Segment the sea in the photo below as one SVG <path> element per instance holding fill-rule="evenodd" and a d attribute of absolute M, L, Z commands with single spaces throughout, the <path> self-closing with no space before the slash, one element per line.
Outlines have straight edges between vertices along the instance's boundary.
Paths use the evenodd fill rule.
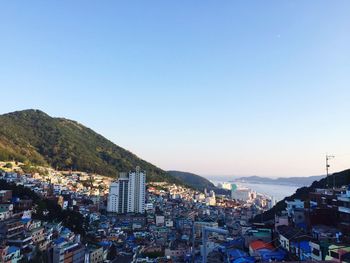
<path fill-rule="evenodd" d="M 258 193 L 266 195 L 270 197 L 274 197 L 274 198 L 277 202 L 284 199 L 284 198 L 293 194 L 294 194 L 299 187 L 297 186 L 296 186 L 281 184 L 253 183 L 245 182 L 235 182 L 233 183 L 241 187 L 245 187 L 250 189 Z M 216 185 L 221 182 L 224 182 L 222 181 L 217 181 L 213 180 L 212 182 Z"/>
<path fill-rule="evenodd" d="M 295 193 L 295 192 L 299 187 L 295 186 L 283 185 L 279 184 L 275 184 L 255 183 L 251 183 L 243 182 L 245 183 L 238 182 L 240 183 L 236 183 L 237 185 L 249 188 L 258 193 L 268 195 L 266 196 L 274 197 L 277 202 L 284 199 L 286 197 L 291 195 Z"/>

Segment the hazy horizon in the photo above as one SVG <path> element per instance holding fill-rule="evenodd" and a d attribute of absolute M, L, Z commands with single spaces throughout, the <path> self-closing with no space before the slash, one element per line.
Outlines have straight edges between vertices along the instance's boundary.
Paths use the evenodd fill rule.
<path fill-rule="evenodd" d="M 9 1 L 0 3 L 0 55 L 1 91 L 4 96 L 0 108 L 3 113 L 32 108 L 39 109 L 53 116 L 75 120 L 94 130 L 113 142 L 165 170 L 188 171 L 197 174 L 235 174 L 279 177 L 325 175 L 325 153 L 337 156 L 331 161 L 330 173 L 350 168 L 350 126 L 349 120 L 350 82 L 350 33 L 350 1 L 264 1 L 182 2 L 146 1 L 137 3 L 106 1 L 102 2 L 78 1 L 45 2 L 23 2 Z"/>
<path fill-rule="evenodd" d="M 307 177 L 322 176 L 326 176 L 326 174 L 314 175 L 299 175 L 283 176 L 275 175 L 277 176 L 265 175 L 248 174 L 244 175 L 234 175 L 226 174 L 228 175 L 218 174 L 210 174 L 212 175 L 204 174 L 194 173 L 190 171 L 179 171 L 182 172 L 192 173 L 198 175 L 205 178 L 209 180 L 217 180 L 226 181 L 240 178 L 245 177 L 257 176 L 260 177 L 275 179 L 281 178 L 300 177 Z M 167 171 L 178 171 L 180 170 L 171 169 Z M 341 172 L 339 171 L 334 171 L 337 172 Z"/>

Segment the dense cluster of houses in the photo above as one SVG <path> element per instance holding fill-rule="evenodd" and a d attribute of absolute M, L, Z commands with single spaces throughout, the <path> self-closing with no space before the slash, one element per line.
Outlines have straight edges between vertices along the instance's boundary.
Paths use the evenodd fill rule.
<path fill-rule="evenodd" d="M 99 263 L 106 262 L 143 262 L 147 263 L 194 262 L 250 262 L 330 260 L 337 262 L 347 262 L 350 256 L 349 234 L 350 220 L 350 187 L 344 187 L 336 189 L 318 189 L 308 195 L 307 201 L 296 200 L 286 201 L 286 210 L 267 223 L 262 216 L 261 223 L 252 224 L 250 220 L 268 208 L 264 202 L 245 202 L 217 195 L 212 191 L 202 193 L 185 187 L 161 182 L 147 184 L 145 213 L 139 214 L 132 213 L 116 214 L 106 212 L 109 180 L 96 175 L 78 175 L 74 173 L 61 174 L 58 180 L 54 175 L 20 174 L 13 172 L 2 172 L 0 179 L 13 184 L 27 187 L 43 198 L 57 202 L 63 210 L 79 212 L 84 217 L 84 235 L 76 234 L 59 222 L 34 219 L 36 208 L 35 202 L 29 198 L 20 198 L 7 188 L 0 191 L 0 262 L 13 263 L 36 259 L 43 262 L 87 262 Z"/>
<path fill-rule="evenodd" d="M 275 220 L 261 224 L 255 224 L 251 225 L 247 228 L 241 228 L 240 233 L 245 242 L 244 246 L 240 247 L 236 245 L 227 250 L 225 250 L 231 262 L 242 262 L 242 257 L 246 262 L 266 261 L 280 261 L 284 260 L 297 261 L 321 261 L 344 262 L 350 262 L 350 185 L 335 189 L 317 189 L 309 194 L 307 201 L 296 200 L 286 201 L 286 209 L 280 214 L 275 216 Z"/>
<path fill-rule="evenodd" d="M 49 222 L 42 220 L 31 218 L 37 208 L 33 201 L 28 197 L 22 199 L 14 195 L 11 190 L 3 189 L 0 192 L 0 262 L 12 263 L 23 262 L 27 262 L 31 260 L 56 263 L 67 262 L 91 262 L 95 263 L 102 262 L 107 259 L 108 248 L 92 244 L 82 243 L 80 235 L 74 233 L 69 229 L 63 226 L 62 222 Z M 43 198 L 54 200 L 64 209 L 74 209 L 89 217 L 93 217 L 95 211 L 98 211 L 99 205 L 96 200 L 85 194 L 71 189 L 72 184 L 64 180 L 64 184 L 53 184 L 41 179 L 36 175 L 27 174 L 21 175 L 14 172 L 1 172 L 0 179 L 18 186 L 23 186 L 29 188 Z"/>
<path fill-rule="evenodd" d="M 0 209 L 1 213 L 0 226 L 0 262 L 9 262 L 13 263 L 22 262 L 27 262 L 31 260 L 40 258 L 44 262 L 51 262 L 55 263 L 64 262 L 103 262 L 103 250 L 98 248 L 92 249 L 83 245 L 80 241 L 80 236 L 75 234 L 60 223 L 55 223 L 32 219 L 31 217 L 34 207 L 31 200 L 22 200 L 13 196 L 11 190 L 0 190 Z M 97 260 L 96 254 L 100 250 L 98 257 L 101 260 Z"/>

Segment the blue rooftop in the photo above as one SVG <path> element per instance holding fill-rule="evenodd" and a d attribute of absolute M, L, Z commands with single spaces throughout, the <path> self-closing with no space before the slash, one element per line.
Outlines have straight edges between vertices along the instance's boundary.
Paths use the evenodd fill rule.
<path fill-rule="evenodd" d="M 239 258 L 230 262 L 234 263 L 255 263 L 255 259 L 254 257 L 246 256 L 248 257 L 240 258 Z"/>
<path fill-rule="evenodd" d="M 60 244 L 66 241 L 65 240 L 63 237 L 61 237 L 57 239 L 53 242 L 57 245 Z"/>
<path fill-rule="evenodd" d="M 247 253 L 241 250 L 237 249 L 229 249 L 227 252 L 228 256 L 229 254 L 230 259 L 235 259 L 247 256 Z"/>
<path fill-rule="evenodd" d="M 26 224 L 27 223 L 32 220 L 29 218 L 22 218 L 21 221 Z"/>
<path fill-rule="evenodd" d="M 129 241 L 134 241 L 136 239 L 135 236 L 131 235 L 129 236 L 128 236 L 126 240 Z"/>
<path fill-rule="evenodd" d="M 111 243 L 110 241 L 102 241 L 97 244 L 103 247 L 108 247 L 112 244 Z"/>
<path fill-rule="evenodd" d="M 8 250 L 8 254 L 10 254 L 14 253 L 18 250 L 19 250 L 21 249 L 15 246 L 10 246 Z"/>
<path fill-rule="evenodd" d="M 280 261 L 284 260 L 286 256 L 286 252 L 280 249 L 278 250 L 263 249 L 259 249 L 258 252 L 261 257 L 262 260 L 265 261 L 271 261 L 269 260 L 277 261 L 275 260 Z"/>

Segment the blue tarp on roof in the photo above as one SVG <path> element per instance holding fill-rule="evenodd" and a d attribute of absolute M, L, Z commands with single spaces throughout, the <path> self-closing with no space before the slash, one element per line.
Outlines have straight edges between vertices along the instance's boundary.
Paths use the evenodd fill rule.
<path fill-rule="evenodd" d="M 20 220 L 25 224 L 29 222 L 30 221 L 32 220 L 29 218 L 24 218 Z"/>
<path fill-rule="evenodd" d="M 255 258 L 250 256 L 246 256 L 248 257 L 239 258 L 233 261 L 230 262 L 234 263 L 255 263 Z"/>
<path fill-rule="evenodd" d="M 54 243 L 57 245 L 62 243 L 66 240 L 62 237 L 59 238 L 54 241 Z"/>
<path fill-rule="evenodd" d="M 236 259 L 242 257 L 248 256 L 247 253 L 241 250 L 237 249 L 229 249 L 227 252 L 228 256 L 229 254 L 230 259 L 233 258 L 231 259 Z"/>
<path fill-rule="evenodd" d="M 255 261 L 254 257 L 250 257 L 247 253 L 241 250 L 237 249 L 228 249 L 227 252 L 228 256 L 230 261 L 228 262 L 235 263 L 244 263 L 242 262 L 254 263 Z"/>
<path fill-rule="evenodd" d="M 273 260 L 274 261 L 280 261 L 284 260 L 286 256 L 286 252 L 280 249 L 278 250 L 262 249 L 258 249 L 257 252 L 261 258 L 262 262 L 263 260 L 264 262 Z"/>
<path fill-rule="evenodd" d="M 97 244 L 103 247 L 109 247 L 112 243 L 109 241 L 102 241 Z"/>
<path fill-rule="evenodd" d="M 11 198 L 11 203 L 15 203 L 19 202 L 20 198 L 14 196 L 14 197 Z"/>
<path fill-rule="evenodd" d="M 19 250 L 21 249 L 15 246 L 10 246 L 8 250 L 8 254 L 10 254 L 14 253 L 18 250 Z"/>
<path fill-rule="evenodd" d="M 129 241 L 135 241 L 135 239 L 136 239 L 134 235 L 129 235 L 131 236 L 128 236 L 126 240 Z"/>

